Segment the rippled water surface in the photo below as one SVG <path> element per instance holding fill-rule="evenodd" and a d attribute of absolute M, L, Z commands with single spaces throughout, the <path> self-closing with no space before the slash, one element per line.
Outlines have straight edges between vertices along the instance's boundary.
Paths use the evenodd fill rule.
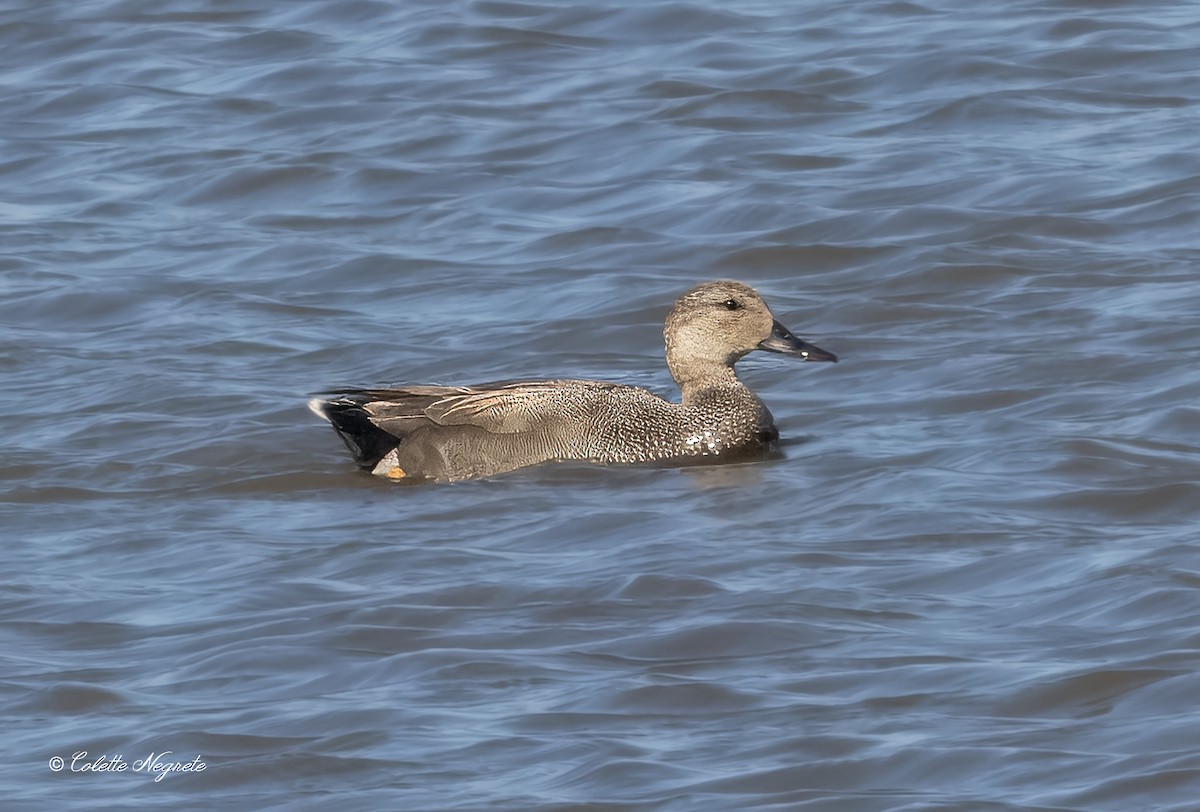
<path fill-rule="evenodd" d="M 1200 793 L 1200 270 L 1200 3 L 1120 0 L 601 2 L 25 2 L 0 6 L 0 517 L 0 689 L 4 809 L 571 810 L 793 810 L 834 811 L 1195 810 Z M 611 378 L 670 392 L 659 330 L 669 302 L 695 282 L 724 276 L 755 284 L 790 327 L 843 357 L 836 367 L 751 356 L 739 368 L 772 409 L 788 443 L 780 460 L 700 470 L 543 467 L 462 485 L 405 487 L 358 474 L 335 435 L 303 408 L 307 394 L 330 386 L 404 381 L 464 383 L 535 375 Z M 153 780 L 144 758 L 206 767 Z M 103 772 L 101 755 L 134 766 Z"/>

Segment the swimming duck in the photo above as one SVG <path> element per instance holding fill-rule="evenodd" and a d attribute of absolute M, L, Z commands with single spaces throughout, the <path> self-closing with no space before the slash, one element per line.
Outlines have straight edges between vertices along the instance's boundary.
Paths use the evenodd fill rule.
<path fill-rule="evenodd" d="M 698 285 L 679 297 L 665 320 L 664 333 L 668 369 L 682 391 L 681 403 L 670 402 L 641 387 L 590 380 L 521 380 L 466 386 L 412 385 L 371 389 L 343 389 L 323 393 L 309 401 L 310 410 L 331 423 L 363 470 L 396 480 L 456 481 L 488 476 L 548 461 L 576 460 L 602 464 L 717 462 L 758 458 L 777 448 L 779 434 L 768 408 L 735 376 L 734 363 L 753 350 L 764 350 L 812 361 L 837 362 L 836 356 L 795 336 L 775 318 L 758 292 L 736 281 L 713 281 Z"/>

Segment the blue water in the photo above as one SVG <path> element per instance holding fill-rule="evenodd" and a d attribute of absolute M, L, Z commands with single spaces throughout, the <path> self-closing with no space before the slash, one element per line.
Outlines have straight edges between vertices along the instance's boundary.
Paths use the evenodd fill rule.
<path fill-rule="evenodd" d="M 6 809 L 507 810 L 898 812 L 1193 811 L 1198 793 L 1200 431 L 1197 120 L 1200 4 L 1109 2 L 928 3 L 738 2 L 177 3 L 11 3 L 0 10 L 0 508 L 6 542 L 0 555 L 0 786 Z M 754 284 L 784 323 L 842 358 L 836 367 L 751 356 L 738 369 L 774 412 L 786 453 L 765 463 L 680 470 L 553 465 L 458 485 L 405 487 L 359 474 L 335 435 L 303 407 L 309 393 L 333 386 L 563 376 L 621 380 L 670 394 L 660 330 L 669 303 L 695 282 L 724 276 Z M 153 779 L 162 764 L 206 766 Z"/>

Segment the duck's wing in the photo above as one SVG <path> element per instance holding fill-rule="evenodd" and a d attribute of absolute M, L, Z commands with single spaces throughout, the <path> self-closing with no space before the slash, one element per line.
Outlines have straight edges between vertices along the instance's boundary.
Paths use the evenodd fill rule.
<path fill-rule="evenodd" d="M 515 381 L 471 387 L 467 391 L 448 394 L 429 404 L 423 411 L 427 418 L 441 425 L 471 425 L 493 433 L 518 433 L 536 430 L 552 422 L 572 419 L 573 414 L 586 409 L 598 399 L 604 398 L 612 391 L 622 387 L 617 384 L 583 380 L 541 380 L 537 381 Z"/>
<path fill-rule="evenodd" d="M 538 430 L 550 421 L 569 419 L 573 411 L 586 408 L 614 390 L 628 387 L 604 382 L 584 380 L 541 380 L 537 381 L 507 381 L 464 387 L 422 385 L 372 389 L 354 389 L 325 393 L 324 404 L 340 404 L 361 410 L 375 426 L 395 436 L 403 436 L 425 421 L 446 426 L 472 426 L 493 433 L 509 434 Z"/>

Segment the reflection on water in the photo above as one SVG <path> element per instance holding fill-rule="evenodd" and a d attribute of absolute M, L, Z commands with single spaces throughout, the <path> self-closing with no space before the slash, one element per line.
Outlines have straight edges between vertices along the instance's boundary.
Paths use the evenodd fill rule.
<path fill-rule="evenodd" d="M 695 486 L 702 489 L 713 488 L 731 488 L 751 487 L 761 484 L 764 478 L 761 463 L 735 463 L 731 464 L 702 467 L 688 467 L 683 469 L 688 481 Z"/>

